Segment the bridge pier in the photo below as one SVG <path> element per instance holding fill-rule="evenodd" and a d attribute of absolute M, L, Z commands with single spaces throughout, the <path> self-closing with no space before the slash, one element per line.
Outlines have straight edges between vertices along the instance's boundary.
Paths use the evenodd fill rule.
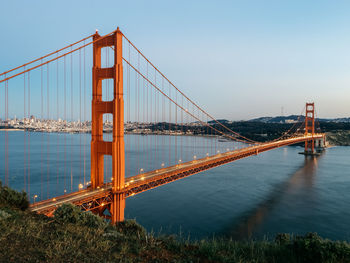
<path fill-rule="evenodd" d="M 322 153 L 325 149 L 327 146 L 326 138 L 324 134 L 322 139 L 315 139 L 315 149 L 317 153 Z"/>
<path fill-rule="evenodd" d="M 123 193 L 116 193 L 114 194 L 113 195 L 113 202 L 112 202 L 110 211 L 111 213 L 111 219 L 112 223 L 120 222 L 124 220 L 125 201 L 125 197 Z"/>
<path fill-rule="evenodd" d="M 312 148 L 308 146 L 308 148 L 302 152 L 298 153 L 301 154 L 308 156 L 317 156 L 319 155 L 325 150 L 326 146 L 325 138 L 321 139 L 315 139 L 311 141 L 305 142 L 305 144 L 311 145 L 313 144 L 314 146 L 312 150 Z"/>

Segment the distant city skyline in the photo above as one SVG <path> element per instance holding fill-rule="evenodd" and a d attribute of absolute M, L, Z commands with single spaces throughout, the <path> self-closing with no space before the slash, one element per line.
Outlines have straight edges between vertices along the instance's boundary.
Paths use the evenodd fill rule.
<path fill-rule="evenodd" d="M 34 1 L 4 1 L 1 6 L 4 12 L 0 18 L 3 38 L 0 54 L 0 72 L 27 62 L 46 53 L 62 47 L 71 42 L 93 33 L 97 28 L 102 35 L 119 27 L 167 77 L 187 95 L 217 119 L 246 120 L 258 117 L 280 115 L 283 106 L 283 115 L 299 114 L 307 101 L 315 102 L 318 118 L 338 118 L 350 116 L 350 16 L 350 3 L 346 1 L 209 1 L 134 1 L 130 2 L 122 1 L 49 1 L 38 0 Z M 3 110 L 3 85 L 0 83 L 0 114 Z M 13 96 L 24 91 L 18 87 L 18 91 L 11 90 Z M 34 113 L 38 111 L 33 104 Z"/>

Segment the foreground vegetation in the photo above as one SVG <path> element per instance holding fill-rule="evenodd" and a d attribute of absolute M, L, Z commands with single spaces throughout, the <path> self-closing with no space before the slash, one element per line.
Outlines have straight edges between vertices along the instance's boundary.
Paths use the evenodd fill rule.
<path fill-rule="evenodd" d="M 83 212 L 78 208 L 69 204 L 63 205 L 56 210 L 54 217 L 50 218 L 27 211 L 28 203 L 25 192 L 20 193 L 5 187 L 0 185 L 0 262 L 350 262 L 350 243 L 325 240 L 316 235 L 311 233 L 304 236 L 290 236 L 286 234 L 279 234 L 274 241 L 238 241 L 223 239 L 215 239 L 198 241 L 180 240 L 172 236 L 163 236 L 157 237 L 147 232 L 133 220 L 127 220 L 115 226 L 109 225 L 99 217 L 89 213 Z"/>

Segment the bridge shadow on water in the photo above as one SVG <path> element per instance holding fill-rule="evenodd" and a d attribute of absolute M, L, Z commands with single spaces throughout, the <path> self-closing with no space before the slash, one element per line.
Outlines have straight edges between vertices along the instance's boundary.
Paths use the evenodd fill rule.
<path fill-rule="evenodd" d="M 301 187 L 309 188 L 313 188 L 314 176 L 318 165 L 318 161 L 322 156 L 314 157 L 305 156 L 303 165 L 286 181 L 275 185 L 267 197 L 254 208 L 244 213 L 236 219 L 234 223 L 223 229 L 223 236 L 237 240 L 243 240 L 252 238 L 253 234 L 275 207 L 279 204 L 281 199 L 287 194 Z"/>

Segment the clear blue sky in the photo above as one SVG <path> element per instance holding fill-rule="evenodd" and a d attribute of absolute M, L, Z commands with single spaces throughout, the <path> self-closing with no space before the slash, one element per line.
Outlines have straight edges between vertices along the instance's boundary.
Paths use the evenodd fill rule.
<path fill-rule="evenodd" d="M 13 67 L 70 43 L 92 33 L 97 29 L 104 35 L 119 26 L 125 35 L 133 41 L 183 92 L 216 117 L 234 120 L 247 119 L 255 117 L 280 115 L 282 106 L 285 114 L 299 114 L 306 101 L 315 101 L 319 117 L 337 117 L 350 116 L 350 1 L 268 1 L 184 1 L 180 0 L 172 1 L 116 1 L 65 0 L 55 1 L 40 0 L 22 1 L 4 1 L 0 3 L 1 10 L 0 23 L 1 27 L 0 72 Z"/>

